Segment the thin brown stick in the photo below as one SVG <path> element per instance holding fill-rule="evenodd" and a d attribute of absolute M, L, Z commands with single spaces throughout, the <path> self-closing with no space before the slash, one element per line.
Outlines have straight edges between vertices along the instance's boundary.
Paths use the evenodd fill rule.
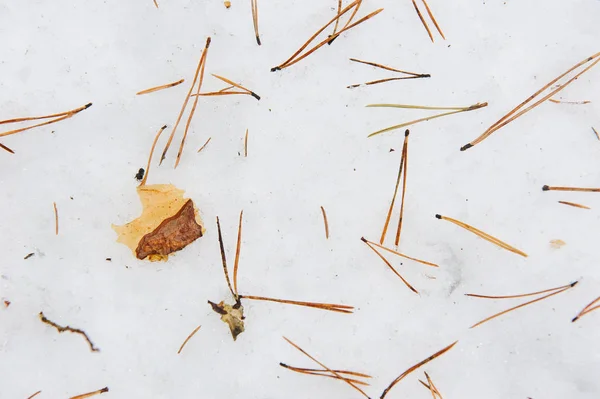
<path fill-rule="evenodd" d="M 58 212 L 56 202 L 53 202 L 54 213 L 55 219 L 55 235 L 58 235 L 59 231 L 59 227 Z"/>
<path fill-rule="evenodd" d="M 237 295 L 238 297 L 237 279 L 239 263 L 241 248 L 242 226 L 243 218 L 243 209 L 240 213 L 239 220 L 237 240 L 233 275 L 233 285 L 236 297 Z"/>
<path fill-rule="evenodd" d="M 400 211 L 398 225 L 395 239 L 395 243 L 396 249 L 399 244 L 402 226 L 403 218 L 403 214 L 405 201 L 406 187 L 407 176 L 408 160 L 408 140 L 406 140 L 404 148 L 403 147 L 404 155 L 403 153 L 404 160 L 403 183 L 401 200 L 400 205 Z"/>
<path fill-rule="evenodd" d="M 91 392 L 71 397 L 70 399 L 86 399 L 92 396 L 93 396 L 104 393 L 109 392 L 109 388 L 108 387 L 104 387 L 104 388 Z"/>
<path fill-rule="evenodd" d="M 571 288 L 577 284 L 577 280 L 576 282 L 572 283 L 564 288 L 541 297 L 524 303 L 516 306 L 495 314 L 482 320 L 475 324 L 469 328 L 474 328 L 489 321 L 493 319 L 509 312 L 515 310 L 542 300 L 558 294 L 563 292 Z"/>
<path fill-rule="evenodd" d="M 417 14 L 419 18 L 426 30 L 432 42 L 434 42 L 434 39 L 430 30 L 418 7 L 415 1 L 416 0 L 412 0 L 413 5 Z"/>
<path fill-rule="evenodd" d="M 497 245 L 509 251 L 527 258 L 528 255 L 522 251 L 492 236 L 472 226 L 449 217 L 436 214 L 436 218 L 448 221 L 457 225 L 479 236 L 484 239 Z"/>
<path fill-rule="evenodd" d="M 465 296 L 480 298 L 489 299 L 510 299 L 519 298 L 537 295 L 560 290 L 571 287 L 571 284 L 567 284 L 562 286 L 544 290 L 525 294 L 520 294 L 500 296 L 493 296 L 474 294 L 465 294 Z"/>
<path fill-rule="evenodd" d="M 379 399 L 384 399 L 387 394 L 394 386 L 408 375 L 417 369 L 445 353 L 454 347 L 459 341 L 455 341 L 455 342 L 446 347 L 411 367 L 404 372 L 399 376 L 385 389 Z"/>
<path fill-rule="evenodd" d="M 592 102 L 588 100 L 580 101 L 568 101 L 556 100 L 551 98 L 547 101 L 558 104 L 564 104 L 581 105 L 588 104 Z"/>
<path fill-rule="evenodd" d="M 599 141 L 600 139 L 600 135 L 593 126 L 592 129 L 596 136 Z"/>
<path fill-rule="evenodd" d="M 415 76 L 401 77 L 397 77 L 381 79 L 376 80 L 363 83 L 359 84 L 354 84 L 346 87 L 349 88 L 354 88 L 362 86 L 366 86 L 371 85 L 383 83 L 391 81 L 403 80 L 414 79 L 423 78 L 427 78 L 431 76 L 429 75 L 424 74 L 426 75 Z"/>
<path fill-rule="evenodd" d="M 416 77 L 430 77 L 430 75 L 428 74 L 421 74 L 407 71 L 401 70 L 369 61 L 365 61 L 353 58 L 350 58 L 351 61 L 368 65 L 376 67 L 382 69 L 391 71 L 405 74 L 412 75 Z"/>
<path fill-rule="evenodd" d="M 178 81 L 158 86 L 143 90 L 135 94 L 138 95 L 142 95 L 158 91 L 176 86 L 184 82 L 184 79 L 183 79 L 178 80 Z"/>
<path fill-rule="evenodd" d="M 252 11 L 253 25 L 255 34 L 256 42 L 260 47 L 261 43 L 258 26 L 258 9 L 257 0 L 251 0 Z"/>
<path fill-rule="evenodd" d="M 247 157 L 248 155 L 248 129 L 246 129 L 246 131 L 244 141 L 244 156 Z"/>
<path fill-rule="evenodd" d="M 600 301 L 600 297 L 598 297 L 591 302 L 582 309 L 572 320 L 572 323 L 576 321 L 584 315 L 598 308 L 598 306 L 592 307 L 595 304 Z"/>
<path fill-rule="evenodd" d="M 321 209 L 323 217 L 325 230 L 326 239 L 330 238 L 329 237 L 329 228 L 328 221 L 327 217 L 326 212 L 323 206 L 321 206 Z"/>
<path fill-rule="evenodd" d="M 191 95 L 193 91 L 199 76 L 201 69 L 203 65 L 203 60 L 205 59 L 205 55 L 207 48 L 210 43 L 210 36 L 207 40 L 207 44 L 203 50 L 196 69 L 192 83 L 185 98 L 182 106 L 177 118 L 175 125 L 174 125 L 168 140 L 162 153 L 160 163 L 161 165 L 164 159 L 173 139 L 178 126 L 181 121 Z"/>
<path fill-rule="evenodd" d="M 425 265 L 433 267 L 439 267 L 439 265 L 409 256 L 401 253 L 392 249 L 386 247 L 375 242 L 368 240 L 363 237 L 360 239 L 377 247 L 386 251 L 402 257 L 408 259 L 412 260 Z"/>
<path fill-rule="evenodd" d="M 39 312 L 39 317 L 42 322 L 56 328 L 59 333 L 68 332 L 78 334 L 83 336 L 87 342 L 92 352 L 99 352 L 99 348 L 95 347 L 94 345 L 88 336 L 83 330 L 75 328 L 68 326 L 61 326 L 57 324 L 46 318 L 43 312 Z"/>
<path fill-rule="evenodd" d="M 199 153 L 200 152 L 206 147 L 211 140 L 211 138 L 210 136 L 207 140 L 200 148 L 197 152 Z"/>
<path fill-rule="evenodd" d="M 600 188 L 588 188 L 572 187 L 556 186 L 552 186 L 544 185 L 542 188 L 543 191 L 566 191 L 587 192 L 600 192 Z"/>
<path fill-rule="evenodd" d="M 368 247 L 372 249 L 384 262 L 402 281 L 410 290 L 417 294 L 419 294 L 419 293 L 413 286 L 409 284 L 407 280 L 405 280 L 403 276 L 398 272 L 396 270 L 386 258 L 369 242 L 363 237 L 361 240 L 366 243 Z"/>
<path fill-rule="evenodd" d="M 305 351 L 286 337 L 283 337 L 286 341 L 297 349 L 316 363 L 318 364 L 329 372 L 345 382 L 351 386 L 362 394 L 368 399 L 370 399 L 368 395 L 364 391 L 354 384 L 346 379 L 338 373 L 336 371 L 332 370 L 316 359 L 310 355 Z"/>
<path fill-rule="evenodd" d="M 199 97 L 195 97 L 184 131 L 184 132 L 176 158 L 175 168 L 179 165 L 186 138 L 198 103 Z M 211 41 L 210 37 L 208 37 L 206 43 L 204 51 L 201 58 L 201 62 L 202 66 L 198 80 L 198 85 L 196 94 L 200 93 L 203 81 L 207 55 L 209 46 Z"/>
<path fill-rule="evenodd" d="M 31 399 L 33 398 L 42 392 L 41 390 L 40 390 L 36 392 L 27 398 L 27 399 Z"/>
<path fill-rule="evenodd" d="M 585 209 L 591 209 L 590 207 L 583 205 L 571 202 L 565 201 L 559 201 L 557 202 L 563 204 L 568 205 L 574 207 Z"/>
<path fill-rule="evenodd" d="M 189 334 L 180 347 L 177 353 L 179 355 L 187 343 L 197 332 L 201 327 L 201 325 L 199 325 Z"/>
<path fill-rule="evenodd" d="M 354 306 L 324 303 L 319 303 L 298 301 L 278 299 L 274 298 L 258 296 L 246 295 L 239 295 L 238 297 L 241 299 L 259 300 L 279 303 L 295 305 L 308 307 L 330 311 L 342 313 L 353 313 Z"/>
<path fill-rule="evenodd" d="M 158 0 L 153 0 L 154 4 L 157 9 L 159 8 L 157 1 Z"/>
<path fill-rule="evenodd" d="M 220 248 L 222 263 L 223 268 L 227 284 L 233 297 L 237 301 L 239 297 L 236 293 L 232 287 L 229 277 L 227 268 L 227 264 L 224 246 L 221 229 L 220 225 L 219 216 L 216 217 L 217 223 L 218 233 L 218 237 Z"/>
<path fill-rule="evenodd" d="M 327 374 L 327 370 L 310 369 L 306 369 L 294 367 L 280 362 L 280 366 L 299 373 L 303 374 L 312 375 L 330 378 L 337 379 L 341 379 L 334 375 Z M 343 381 L 349 381 L 353 383 L 359 385 L 368 386 L 371 384 L 355 379 L 343 377 Z M 333 370 L 340 374 L 344 372 L 339 370 Z"/>
<path fill-rule="evenodd" d="M 398 172 L 393 195 L 388 211 L 380 239 L 380 244 L 384 243 L 387 231 L 393 210 L 399 187 L 403 169 L 405 157 L 405 148 L 407 147 L 408 139 L 410 132 L 408 129 L 405 132 L 405 136 L 402 149 L 401 154 Z"/>
<path fill-rule="evenodd" d="M 445 41 L 446 39 L 434 16 L 433 15 L 426 1 L 427 0 L 422 0 L 428 14 L 431 20 L 440 34 Z"/>
<path fill-rule="evenodd" d="M 553 96 L 565 88 L 571 83 L 594 66 L 600 61 L 600 51 L 575 65 L 551 81 L 505 115 L 499 120 L 493 124 L 481 135 L 472 141 L 461 147 L 461 151 L 464 151 L 470 148 L 484 140 L 496 131 L 527 112 L 531 110 L 540 104 Z M 522 108 L 537 97 L 544 91 L 558 81 L 573 71 L 595 59 L 598 58 L 592 64 L 588 66 L 571 78 L 564 84 L 560 85 L 556 89 L 551 89 L 550 93 L 544 96 L 533 104 L 518 112 Z"/>
<path fill-rule="evenodd" d="M 73 110 L 57 114 L 46 116 L 38 117 L 34 117 L 18 118 L 10 120 L 0 121 L 0 124 L 18 122 L 33 120 L 46 119 L 52 117 L 57 116 L 57 118 L 49 121 L 44 122 L 30 126 L 16 129 L 6 132 L 0 133 L 0 137 L 2 137 L 14 134 L 31 129 L 61 121 L 70 118 L 80 112 L 90 107 L 93 103 L 88 103 L 88 104 Z"/>
<path fill-rule="evenodd" d="M 0 144 L 0 148 L 1 148 L 10 153 L 14 154 L 14 151 L 10 148 L 6 146 L 1 143 Z"/>
<path fill-rule="evenodd" d="M 155 136 L 149 155 L 147 165 L 146 172 L 139 186 L 141 186 L 140 187 L 145 185 L 150 171 L 151 163 L 156 144 L 164 130 L 167 128 L 167 125 L 163 125 L 159 130 Z"/>

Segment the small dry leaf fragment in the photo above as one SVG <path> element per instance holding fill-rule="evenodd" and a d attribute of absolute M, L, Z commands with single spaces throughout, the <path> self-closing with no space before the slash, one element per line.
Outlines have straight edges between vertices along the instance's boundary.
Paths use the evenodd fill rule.
<path fill-rule="evenodd" d="M 552 248 L 559 249 L 567 243 L 562 240 L 558 239 L 555 239 L 550 241 L 550 245 Z"/>
<path fill-rule="evenodd" d="M 71 397 L 70 399 L 86 399 L 90 397 L 104 393 L 109 392 L 109 388 L 108 387 L 104 387 L 104 388 L 94 391 Z"/>
<path fill-rule="evenodd" d="M 205 230 L 200 216 L 191 199 L 185 199 L 183 195 L 184 191 L 179 189 L 172 185 L 158 185 L 138 186 L 137 191 L 143 208 L 142 215 L 131 222 L 121 226 L 112 225 L 118 236 L 117 241 L 126 245 L 132 250 L 138 259 L 144 259 L 148 257 L 150 261 L 166 260 L 171 253 L 182 249 L 197 239 L 203 236 Z"/>
<path fill-rule="evenodd" d="M 239 301 L 232 306 L 222 301 L 218 304 L 208 301 L 212 308 L 215 312 L 221 315 L 221 320 L 229 326 L 234 341 L 236 340 L 238 335 L 244 332 L 244 322 L 243 307 Z"/>

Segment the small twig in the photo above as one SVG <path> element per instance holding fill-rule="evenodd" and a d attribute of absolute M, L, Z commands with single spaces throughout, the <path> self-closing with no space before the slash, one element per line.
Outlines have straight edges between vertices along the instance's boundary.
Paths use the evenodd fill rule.
<path fill-rule="evenodd" d="M 211 140 L 211 138 L 210 136 L 207 140 L 200 148 L 197 152 L 199 153 L 200 152 L 206 147 Z"/>
<path fill-rule="evenodd" d="M 565 201 L 559 201 L 557 202 L 563 204 L 568 205 L 574 207 L 585 209 L 591 209 L 590 207 L 583 205 L 571 202 Z"/>
<path fill-rule="evenodd" d="M 439 267 L 439 265 L 419 259 L 415 258 L 409 256 L 394 250 L 386 247 L 375 242 L 368 240 L 363 237 L 362 236 L 361 240 L 393 254 L 406 258 L 428 266 L 435 267 Z"/>
<path fill-rule="evenodd" d="M 407 280 L 405 280 L 403 276 L 398 272 L 396 270 L 386 258 L 368 241 L 367 241 L 364 237 L 360 239 L 381 258 L 384 262 L 402 281 L 410 290 L 417 294 L 419 294 L 419 293 L 415 288 L 410 285 Z"/>
<path fill-rule="evenodd" d="M 87 342 L 92 352 L 99 352 L 99 348 L 96 348 L 88 336 L 83 330 L 75 328 L 68 326 L 61 326 L 51 321 L 44 316 L 43 312 L 39 312 L 39 317 L 42 322 L 56 328 L 59 333 L 68 332 L 78 334 L 83 336 Z"/>
<path fill-rule="evenodd" d="M 36 117 L 28 117 L 12 119 L 8 120 L 0 121 L 0 124 L 13 123 L 34 120 L 46 119 L 56 117 L 55 119 L 30 126 L 9 131 L 0 133 L 0 137 L 11 135 L 38 127 L 50 124 L 70 118 L 80 112 L 90 107 L 93 103 L 89 103 L 73 110 L 51 115 Z"/>
<path fill-rule="evenodd" d="M 104 387 L 104 388 L 91 392 L 71 397 L 70 399 L 85 399 L 90 397 L 93 396 L 104 393 L 109 392 L 109 388 L 108 387 Z"/>
<path fill-rule="evenodd" d="M 436 218 L 448 221 L 457 225 L 479 236 L 484 239 L 497 245 L 511 252 L 515 253 L 524 257 L 527 257 L 528 255 L 522 251 L 494 237 L 474 227 L 462 222 L 452 218 L 436 214 Z"/>
<path fill-rule="evenodd" d="M 329 237 L 329 228 L 328 221 L 327 217 L 326 212 L 323 206 L 321 206 L 321 209 L 323 217 L 325 230 L 326 239 L 330 238 Z"/>
<path fill-rule="evenodd" d="M 167 127 L 167 125 L 165 125 L 160 128 L 155 137 L 152 145 L 151 148 L 147 164 L 146 172 L 139 186 L 141 186 L 140 187 L 145 185 L 150 171 L 151 161 L 153 156 L 154 150 L 158 140 L 163 132 Z"/>
<path fill-rule="evenodd" d="M 353 313 L 354 306 L 336 304 L 322 303 L 308 302 L 288 300 L 279 299 L 267 297 L 247 295 L 239 295 L 238 297 L 241 299 L 259 300 L 279 303 L 295 305 L 308 307 L 330 311 L 342 313 Z"/>
<path fill-rule="evenodd" d="M 36 392 L 27 398 L 27 399 L 31 399 L 33 398 L 42 392 L 41 390 L 40 390 Z"/>
<path fill-rule="evenodd" d="M 408 375 L 417 369 L 445 353 L 454 347 L 459 341 L 455 341 L 455 342 L 446 347 L 411 367 L 404 372 L 399 376 L 385 389 L 379 399 L 384 399 L 387 394 L 394 386 Z"/>
<path fill-rule="evenodd" d="M 59 228 L 58 213 L 57 206 L 55 202 L 53 202 L 53 206 L 55 219 L 55 235 L 58 235 L 59 233 Z"/>
<path fill-rule="evenodd" d="M 247 157 L 248 155 L 248 129 L 246 129 L 246 131 L 244 141 L 244 156 Z"/>
<path fill-rule="evenodd" d="M 407 129 L 405 132 L 405 136 L 402 150 L 400 160 L 397 178 L 393 195 L 388 211 L 380 239 L 380 244 L 384 243 L 387 231 L 393 210 L 399 187 L 403 169 L 404 165 L 405 155 L 405 149 L 408 143 L 408 137 L 411 132 Z"/>
<path fill-rule="evenodd" d="M 544 185 L 542 188 L 543 191 L 566 191 L 587 192 L 600 192 L 600 188 L 588 188 L 572 187 L 556 186 L 552 186 Z"/>
<path fill-rule="evenodd" d="M 446 39 L 434 16 L 433 15 L 426 1 L 427 0 L 422 0 L 428 14 L 431 20 L 440 34 L 445 41 Z"/>
<path fill-rule="evenodd" d="M 178 85 L 184 82 L 184 79 L 183 79 L 178 80 L 178 81 L 158 86 L 143 90 L 135 94 L 137 95 L 141 95 L 146 94 L 165 89 L 173 87 Z"/>
<path fill-rule="evenodd" d="M 600 301 L 600 297 L 598 297 L 584 307 L 585 308 L 576 315 L 572 320 L 573 323 L 586 314 L 594 310 L 599 308 L 600 306 L 592 306 L 594 305 Z"/>
<path fill-rule="evenodd" d="M 258 9 L 257 0 L 251 0 L 253 24 L 255 34 L 256 42 L 260 47 L 261 43 L 258 26 Z"/>
<path fill-rule="evenodd" d="M 416 0 L 412 0 L 413 5 L 417 14 L 419 18 L 426 30 L 432 42 L 434 42 L 434 39 L 430 30 L 418 7 L 415 1 Z"/>
<path fill-rule="evenodd" d="M 179 355 L 187 343 L 197 332 L 201 327 L 201 325 L 199 325 L 189 334 L 180 347 L 177 353 Z"/>

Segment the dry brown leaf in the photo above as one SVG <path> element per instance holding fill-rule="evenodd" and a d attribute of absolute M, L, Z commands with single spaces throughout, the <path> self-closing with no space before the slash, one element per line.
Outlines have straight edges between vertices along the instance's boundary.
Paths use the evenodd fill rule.
<path fill-rule="evenodd" d="M 221 314 L 221 320 L 229 326 L 234 341 L 236 340 L 238 335 L 244 332 L 244 322 L 243 307 L 239 301 L 232 306 L 222 301 L 218 304 L 208 301 L 208 302 L 212 307 L 215 312 Z"/>

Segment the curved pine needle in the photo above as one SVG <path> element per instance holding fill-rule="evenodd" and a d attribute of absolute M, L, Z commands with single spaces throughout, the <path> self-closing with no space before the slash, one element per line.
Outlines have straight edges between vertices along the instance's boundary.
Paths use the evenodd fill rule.
<path fill-rule="evenodd" d="M 396 182 L 394 192 L 386 218 L 380 239 L 380 244 L 384 244 L 385 238 L 393 210 L 399 187 L 403 169 L 404 165 L 405 155 L 405 149 L 407 146 L 408 141 L 408 137 L 410 133 L 408 129 L 405 132 L 405 136 L 402 150 L 401 155 L 398 173 Z"/>
<path fill-rule="evenodd" d="M 211 138 L 210 136 L 207 140 L 200 148 L 197 152 L 199 153 L 200 152 L 206 147 L 211 140 Z"/>
<path fill-rule="evenodd" d="M 422 0 L 428 14 L 431 20 L 440 34 L 445 41 L 446 39 L 434 16 L 433 15 L 426 1 L 427 0 Z"/>
<path fill-rule="evenodd" d="M 500 296 L 493 296 L 474 294 L 465 294 L 465 296 L 480 298 L 489 299 L 509 299 L 525 297 L 529 296 L 533 296 L 549 292 L 557 291 L 563 289 L 572 287 L 570 283 L 562 286 L 544 290 L 531 293 Z"/>
<path fill-rule="evenodd" d="M 593 126 L 592 129 L 598 139 L 599 141 L 600 139 L 600 135 Z"/>
<path fill-rule="evenodd" d="M 576 321 L 584 315 L 600 307 L 598 306 L 592 306 L 594 305 L 600 301 L 600 297 L 598 297 L 591 302 L 582 309 L 572 320 L 572 323 Z"/>
<path fill-rule="evenodd" d="M 600 188 L 588 188 L 572 187 L 556 186 L 552 186 L 544 185 L 542 188 L 543 191 L 564 191 L 585 192 L 600 192 Z"/>
<path fill-rule="evenodd" d="M 272 302 L 295 305 L 308 307 L 330 311 L 342 313 L 353 313 L 354 306 L 336 304 L 320 303 L 286 300 L 267 297 L 247 295 L 237 295 L 241 299 L 260 300 L 265 301 Z"/>
<path fill-rule="evenodd" d="M 330 369 L 322 363 L 310 355 L 300 347 L 284 336 L 283 338 L 289 343 L 305 355 L 325 369 L 329 372 L 348 384 L 365 396 L 368 399 L 370 399 L 366 393 L 353 383 L 349 381 L 335 371 Z"/>
<path fill-rule="evenodd" d="M 178 80 L 178 81 L 158 86 L 147 89 L 141 91 L 136 93 L 136 95 L 142 95 L 147 94 L 158 91 L 176 86 L 184 82 L 184 79 L 183 79 Z"/>
<path fill-rule="evenodd" d="M 27 399 L 31 399 L 33 398 L 42 392 L 41 390 L 40 390 L 36 392 L 27 398 Z"/>
<path fill-rule="evenodd" d="M 238 293 L 237 282 L 237 278 L 239 263 L 241 248 L 242 227 L 243 217 L 243 209 L 240 213 L 239 220 L 237 240 L 233 275 L 233 284 L 235 295 L 233 296 L 239 296 Z"/>
<path fill-rule="evenodd" d="M 350 58 L 351 61 L 368 65 L 378 68 L 391 71 L 410 75 L 422 77 L 430 77 L 430 75 L 428 74 L 422 74 L 401 70 L 397 69 L 387 66 L 382 65 L 377 63 L 366 61 L 361 60 L 353 58 Z"/>
<path fill-rule="evenodd" d="M 177 353 L 179 355 L 187 343 L 197 332 L 201 327 L 201 325 L 199 325 L 189 334 L 180 347 Z"/>
<path fill-rule="evenodd" d="M 386 258 L 369 243 L 366 239 L 362 238 L 361 240 L 366 243 L 368 247 L 372 249 L 384 262 L 402 281 L 410 290 L 417 294 L 419 294 L 419 293 L 413 286 L 409 284 L 407 280 L 405 280 L 403 276 L 398 272 L 396 270 Z"/>
<path fill-rule="evenodd" d="M 0 122 L 0 123 L 8 123 L 25 121 L 30 120 L 46 119 L 51 117 L 58 116 L 57 118 L 52 120 L 36 124 L 31 126 L 20 128 L 5 132 L 0 133 L 0 137 L 8 136 L 14 134 L 24 131 L 58 122 L 63 120 L 68 119 L 80 112 L 90 107 L 93 103 L 88 103 L 88 104 L 73 110 L 50 116 L 37 117 L 19 118 Z"/>
<path fill-rule="evenodd" d="M 58 235 L 59 231 L 59 230 L 58 212 L 56 202 L 53 202 L 54 213 L 55 219 L 55 235 Z"/>
<path fill-rule="evenodd" d="M 469 328 L 474 328 L 491 320 L 495 318 L 517 309 L 521 308 L 534 303 L 538 302 L 542 300 L 561 293 L 571 288 L 577 284 L 577 280 L 576 282 L 572 283 L 564 288 L 541 297 L 524 303 L 495 314 L 482 320 L 475 324 Z"/>
<path fill-rule="evenodd" d="M 327 217 L 326 212 L 323 206 L 321 206 L 321 209 L 323 217 L 325 230 L 326 239 L 330 238 L 329 237 L 329 228 L 328 221 Z"/>
<path fill-rule="evenodd" d="M 92 396 L 98 395 L 104 393 L 109 392 L 109 388 L 108 387 L 104 387 L 104 388 L 91 392 L 71 397 L 70 399 L 86 399 Z"/>
<path fill-rule="evenodd" d="M 415 1 L 416 0 L 412 0 L 413 5 L 421 22 L 425 28 L 429 36 L 431 41 L 434 42 L 434 39 L 430 30 L 418 7 Z"/>
<path fill-rule="evenodd" d="M 394 386 L 408 375 L 417 369 L 445 353 L 454 347 L 459 341 L 455 341 L 455 342 L 446 347 L 430 356 L 422 361 L 412 366 L 395 379 L 389 386 L 385 389 L 379 399 L 384 399 L 387 394 Z"/>
<path fill-rule="evenodd" d="M 449 217 L 436 214 L 436 218 L 448 221 L 457 225 L 479 236 L 484 239 L 497 245 L 509 251 L 527 258 L 528 255 L 522 251 L 492 236 L 472 226 Z"/>
<path fill-rule="evenodd" d="M 346 87 L 349 88 L 354 88 L 362 86 L 366 86 L 371 85 L 383 83 L 391 81 L 404 80 L 423 78 L 427 78 L 431 76 L 427 74 L 423 74 L 425 75 L 410 76 L 406 77 L 397 77 L 380 79 L 363 83 L 359 84 L 354 84 Z"/>
<path fill-rule="evenodd" d="M 223 268 L 227 284 L 234 299 L 238 300 L 239 296 L 237 295 L 232 287 L 229 277 L 227 268 L 227 264 L 224 246 L 221 229 L 220 225 L 219 216 L 216 217 L 217 223 L 218 237 Z"/>
<path fill-rule="evenodd" d="M 412 260 L 425 265 L 433 267 L 439 267 L 439 265 L 419 259 L 411 257 L 384 246 L 372 241 L 364 239 L 362 236 L 361 240 L 365 241 L 377 247 L 386 251 L 405 258 L 408 259 Z"/>
<path fill-rule="evenodd" d="M 163 132 L 167 127 L 167 125 L 163 125 L 159 130 L 156 135 L 152 145 L 151 148 L 147 164 L 146 172 L 139 186 L 141 186 L 145 185 L 150 171 L 152 157 L 158 140 Z"/>
<path fill-rule="evenodd" d="M 591 209 L 590 207 L 583 205 L 571 202 L 565 201 L 559 201 L 557 202 L 563 204 L 568 205 L 574 207 L 585 209 Z"/>

